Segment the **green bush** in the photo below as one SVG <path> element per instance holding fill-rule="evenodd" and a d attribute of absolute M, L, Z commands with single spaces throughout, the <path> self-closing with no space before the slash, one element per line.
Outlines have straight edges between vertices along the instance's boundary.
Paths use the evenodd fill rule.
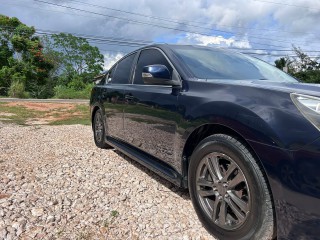
<path fill-rule="evenodd" d="M 5 66 L 4 66 L 0 68 L 0 95 L 7 96 L 8 94 L 9 89 L 12 82 L 12 75 L 14 74 L 14 70 L 12 68 Z"/>
<path fill-rule="evenodd" d="M 77 75 L 75 75 L 68 84 L 67 86 L 70 88 L 74 89 L 75 90 L 79 90 L 77 91 L 85 89 L 86 85 L 83 81 L 81 77 Z"/>
<path fill-rule="evenodd" d="M 301 71 L 293 74 L 293 76 L 301 80 L 306 83 L 320 83 L 320 70 L 309 70 L 305 71 Z"/>
<path fill-rule="evenodd" d="M 55 87 L 54 88 L 54 98 L 67 99 L 88 99 L 90 98 L 91 90 L 93 86 L 93 84 L 87 84 L 83 90 L 77 90 L 71 87 L 70 87 L 59 85 Z"/>
<path fill-rule="evenodd" d="M 30 96 L 30 94 L 29 93 L 25 91 L 25 83 L 26 79 L 25 76 L 21 76 L 21 75 L 17 73 L 12 76 L 12 82 L 9 88 L 8 94 L 10 97 L 21 98 L 29 98 Z"/>

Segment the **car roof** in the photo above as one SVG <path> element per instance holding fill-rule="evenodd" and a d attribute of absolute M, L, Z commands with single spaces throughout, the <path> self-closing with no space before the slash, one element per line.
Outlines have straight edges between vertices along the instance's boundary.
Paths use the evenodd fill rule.
<path fill-rule="evenodd" d="M 171 61 L 175 63 L 175 67 L 178 71 L 181 76 L 182 74 L 182 78 L 186 79 L 189 78 L 194 78 L 193 74 L 184 67 L 184 64 L 181 63 L 180 60 L 175 57 L 175 51 L 173 50 L 180 48 L 195 48 L 200 49 L 198 48 L 205 49 L 219 51 L 224 51 L 233 52 L 230 50 L 225 48 L 217 47 L 211 47 L 196 45 L 190 45 L 174 44 L 170 44 L 162 43 L 164 44 L 157 43 L 159 44 L 153 44 L 144 46 L 129 53 L 125 55 L 115 63 L 112 67 L 112 68 L 120 61 L 133 53 L 146 49 L 151 48 L 158 48 L 162 50 L 167 56 Z"/>
<path fill-rule="evenodd" d="M 155 44 L 149 45 L 142 47 L 136 50 L 142 50 L 146 48 L 154 47 L 159 48 L 163 50 L 167 50 L 168 49 L 173 50 L 179 48 L 194 48 L 209 49 L 207 50 L 211 49 L 225 51 L 233 51 L 227 48 L 221 47 L 212 47 L 199 45 L 195 45 L 179 44 L 173 44 L 161 43 L 157 43 Z"/>

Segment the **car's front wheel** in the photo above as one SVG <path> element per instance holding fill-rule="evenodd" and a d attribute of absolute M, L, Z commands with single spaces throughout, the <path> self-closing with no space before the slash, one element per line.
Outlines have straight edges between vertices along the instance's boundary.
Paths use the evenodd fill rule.
<path fill-rule="evenodd" d="M 191 198 L 195 209 L 198 216 L 205 228 L 213 235 L 219 239 L 274 239 L 274 215 L 271 197 L 265 178 L 259 166 L 247 147 L 235 138 L 222 134 L 217 134 L 206 138 L 201 141 L 193 153 L 190 160 L 188 179 Z"/>
<path fill-rule="evenodd" d="M 94 140 L 97 147 L 105 149 L 107 148 L 111 148 L 111 146 L 106 143 L 105 140 L 106 137 L 105 132 L 105 125 L 103 119 L 102 111 L 100 109 L 96 111 L 93 120 L 93 126 Z"/>

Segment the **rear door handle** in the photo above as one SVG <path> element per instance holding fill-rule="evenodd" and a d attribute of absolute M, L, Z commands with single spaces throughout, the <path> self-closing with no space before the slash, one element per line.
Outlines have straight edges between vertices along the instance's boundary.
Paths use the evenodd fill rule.
<path fill-rule="evenodd" d="M 133 96 L 129 95 L 125 95 L 125 99 L 129 100 L 133 100 L 135 98 Z"/>

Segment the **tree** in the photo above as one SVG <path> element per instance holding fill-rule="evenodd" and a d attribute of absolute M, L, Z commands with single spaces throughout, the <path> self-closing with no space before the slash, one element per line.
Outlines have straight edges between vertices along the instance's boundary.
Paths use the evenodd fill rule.
<path fill-rule="evenodd" d="M 95 75 L 99 74 L 103 68 L 104 58 L 97 47 L 91 46 L 86 39 L 80 38 L 67 33 L 56 34 L 50 37 L 44 37 L 40 38 L 35 35 L 35 29 L 24 24 L 14 17 L 10 18 L 0 14 L 0 95 L 9 95 L 17 97 L 30 97 L 43 98 L 52 97 L 55 93 L 55 89 L 62 89 L 74 96 L 87 96 L 90 91 L 92 86 L 91 82 Z"/>
<path fill-rule="evenodd" d="M 306 83 L 320 83 L 320 70 L 310 70 L 306 71 L 300 71 L 293 74 L 294 77 L 301 80 Z"/>
<path fill-rule="evenodd" d="M 293 62 L 287 57 L 283 57 L 277 60 L 275 60 L 275 66 L 280 69 L 283 70 L 286 68 L 287 68 L 287 72 L 291 73 L 290 72 L 292 71 L 290 67 L 290 64 Z"/>
<path fill-rule="evenodd" d="M 92 80 L 94 76 L 101 72 L 103 69 L 104 58 L 97 47 L 91 46 L 86 39 L 77 37 L 70 34 L 61 33 L 52 35 L 50 40 L 46 40 L 48 51 L 53 56 L 58 60 L 57 67 L 58 65 L 58 70 L 61 74 L 61 84 L 67 85 L 76 76 L 80 76 L 83 82 L 87 83 Z"/>
<path fill-rule="evenodd" d="M 312 59 L 305 53 L 299 48 L 293 46 L 293 50 L 295 53 L 297 57 L 296 56 L 293 60 L 293 64 L 292 64 L 295 69 L 295 72 L 305 71 L 314 70 L 319 70 L 320 68 L 320 64 L 318 61 L 319 58 Z"/>
<path fill-rule="evenodd" d="M 17 95 L 28 95 L 26 94 L 16 94 L 16 91 L 8 91 L 11 89 L 19 89 L 22 91 L 30 92 L 33 97 L 37 97 L 41 96 L 41 91 L 38 91 L 45 86 L 48 74 L 48 73 L 52 68 L 52 64 L 46 60 L 43 54 L 43 47 L 38 37 L 34 36 L 36 30 L 32 27 L 29 27 L 22 23 L 15 17 L 10 18 L 0 14 L 0 86 L 1 94 L 8 94 L 9 92 L 13 92 Z"/>

